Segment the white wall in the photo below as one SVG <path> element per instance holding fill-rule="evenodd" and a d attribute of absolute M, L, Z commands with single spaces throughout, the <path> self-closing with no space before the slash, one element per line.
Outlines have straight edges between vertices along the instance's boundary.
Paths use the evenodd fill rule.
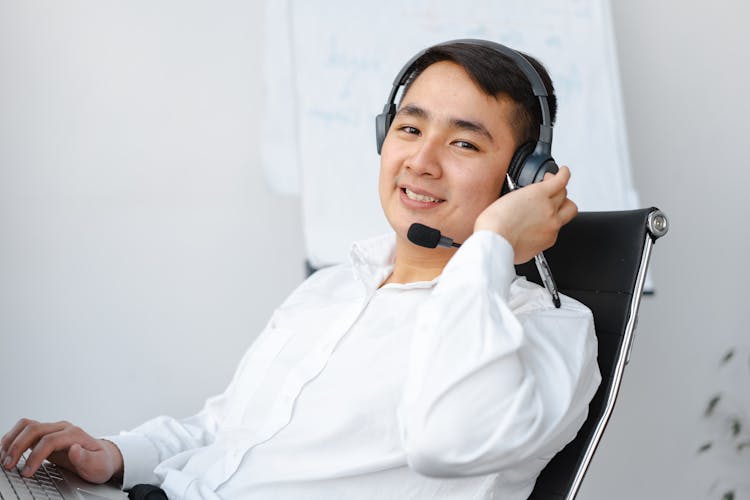
<path fill-rule="evenodd" d="M 303 254 L 298 200 L 277 197 L 266 189 L 259 163 L 259 132 L 262 89 L 260 70 L 262 3 L 180 1 L 0 1 L 0 359 L 0 428 L 4 432 L 19 416 L 71 420 L 98 434 L 130 427 L 156 414 L 188 415 L 198 410 L 205 397 L 224 389 L 245 347 L 252 341 L 283 297 L 303 278 Z"/>
<path fill-rule="evenodd" d="M 298 202 L 268 194 L 258 167 L 257 135 L 262 84 L 259 76 L 261 3 L 25 1 L 0 0 L 0 357 L 0 429 L 21 416 L 73 420 L 99 434 L 127 427 L 157 413 L 187 414 L 226 383 L 243 348 L 253 339 L 272 309 L 301 278 L 302 253 Z M 747 157 L 750 76 L 744 53 L 750 42 L 744 23 L 750 16 L 748 3 L 726 0 L 713 2 L 632 0 L 612 3 L 635 182 L 644 205 L 658 205 L 671 217 L 672 232 L 656 245 L 652 262 L 657 294 L 643 303 L 635 347 L 615 414 L 584 484 L 581 499 L 721 498 L 704 489 L 727 465 L 710 457 L 696 458 L 695 450 L 705 439 L 700 413 L 719 382 L 718 359 L 730 345 L 748 344 L 743 312 L 749 274 L 740 259 L 750 252 L 744 191 L 750 180 Z M 737 269 L 716 270 L 718 263 L 737 263 Z M 738 380 L 737 385 L 747 393 L 748 380 Z"/>
<path fill-rule="evenodd" d="M 741 469 L 744 478 L 750 468 L 750 455 L 746 449 L 741 465 L 736 453 L 719 460 L 716 454 L 698 456 L 695 451 L 717 429 L 703 424 L 702 413 L 711 395 L 723 388 L 719 359 L 731 345 L 748 346 L 747 307 L 749 270 L 743 259 L 750 253 L 750 231 L 748 227 L 747 187 L 750 183 L 750 160 L 745 151 L 750 140 L 750 102 L 747 96 L 750 84 L 746 53 L 750 43 L 746 20 L 750 19 L 750 4 L 736 0 L 718 0 L 713 2 L 628 0 L 612 2 L 635 183 L 644 206 L 657 205 L 667 213 L 672 224 L 670 233 L 655 245 L 652 263 L 657 295 L 643 302 L 635 345 L 615 412 L 582 490 L 581 499 L 674 499 L 721 498 L 721 490 L 706 494 L 709 485 L 727 471 Z M 750 374 L 746 371 L 729 387 L 750 416 Z"/>

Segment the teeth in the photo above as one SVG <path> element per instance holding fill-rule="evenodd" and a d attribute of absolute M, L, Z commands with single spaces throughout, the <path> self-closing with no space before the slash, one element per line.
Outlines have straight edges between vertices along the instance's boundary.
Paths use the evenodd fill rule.
<path fill-rule="evenodd" d="M 418 194 L 413 192 L 407 188 L 405 188 L 405 192 L 408 198 L 416 201 L 429 202 L 438 202 L 442 200 L 425 195 Z"/>

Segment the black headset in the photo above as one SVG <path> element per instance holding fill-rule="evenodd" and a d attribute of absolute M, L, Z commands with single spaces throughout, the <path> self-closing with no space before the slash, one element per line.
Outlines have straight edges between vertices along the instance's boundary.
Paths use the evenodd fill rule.
<path fill-rule="evenodd" d="M 410 59 L 397 75 L 382 113 L 376 116 L 376 137 L 378 154 L 380 155 L 385 138 L 397 111 L 395 101 L 399 89 L 406 84 L 414 70 L 414 63 L 429 50 L 445 45 L 458 44 L 476 45 L 491 49 L 511 59 L 525 75 L 531 85 L 534 95 L 538 97 L 542 114 L 542 121 L 537 142 L 530 141 L 520 145 L 514 153 L 508 168 L 508 173 L 517 187 L 522 187 L 542 180 L 547 171 L 554 174 L 558 172 L 558 167 L 551 155 L 552 129 L 551 118 L 547 99 L 548 95 L 547 90 L 542 79 L 530 62 L 519 52 L 498 43 L 477 39 L 459 39 L 436 45 L 423 50 Z M 508 189 L 504 186 L 503 193 Z"/>

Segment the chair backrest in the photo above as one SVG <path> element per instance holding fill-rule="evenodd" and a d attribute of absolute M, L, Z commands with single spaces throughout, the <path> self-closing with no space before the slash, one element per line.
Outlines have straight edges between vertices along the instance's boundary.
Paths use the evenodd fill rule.
<path fill-rule="evenodd" d="M 556 244 L 544 253 L 560 292 L 577 299 L 592 310 L 598 342 L 598 361 L 603 380 L 589 407 L 588 418 L 574 440 L 553 458 L 541 473 L 529 498 L 533 500 L 574 499 L 613 409 L 625 365 L 628 361 L 652 245 L 658 237 L 665 235 L 669 226 L 663 212 L 653 208 L 611 212 L 582 212 L 560 231 Z M 533 261 L 517 266 L 517 273 L 532 281 L 541 283 Z"/>

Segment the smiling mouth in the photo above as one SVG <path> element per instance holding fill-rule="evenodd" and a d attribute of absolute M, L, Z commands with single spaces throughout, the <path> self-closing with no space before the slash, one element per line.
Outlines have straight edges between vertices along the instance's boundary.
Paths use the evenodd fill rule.
<path fill-rule="evenodd" d="M 407 188 L 402 188 L 402 190 L 406 195 L 409 199 L 422 202 L 439 203 L 445 200 L 443 200 L 426 195 L 419 194 L 412 191 Z"/>

